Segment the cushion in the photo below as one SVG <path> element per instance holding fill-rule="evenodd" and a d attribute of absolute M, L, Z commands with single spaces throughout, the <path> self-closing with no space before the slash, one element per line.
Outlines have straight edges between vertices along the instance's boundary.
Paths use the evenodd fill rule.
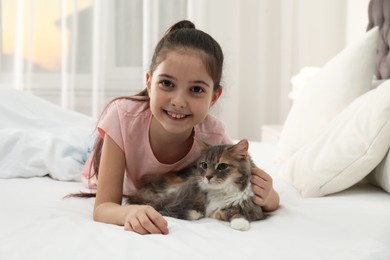
<path fill-rule="evenodd" d="M 95 124 L 95 120 L 84 115 L 64 109 L 49 102 L 24 92 L 18 91 L 12 88 L 0 86 L 0 178 L 31 177 L 38 177 L 48 175 L 57 180 L 80 180 L 81 173 L 83 165 L 87 158 L 88 152 L 93 143 L 93 132 Z"/>
<path fill-rule="evenodd" d="M 364 35 L 361 40 L 349 46 L 338 54 L 326 64 L 318 74 L 312 79 L 295 100 L 284 124 L 281 134 L 275 159 L 278 162 L 282 162 L 289 158 L 300 148 L 305 144 L 311 142 L 328 123 L 342 110 L 356 98 L 370 89 L 375 67 L 376 44 L 378 36 L 378 28 L 375 27 Z"/>
<path fill-rule="evenodd" d="M 385 157 L 372 173 L 369 174 L 368 179 L 371 183 L 381 188 L 389 193 L 390 193 L 390 149 Z"/>
<path fill-rule="evenodd" d="M 359 97 L 337 116 L 332 121 L 322 132 L 316 139 L 304 146 L 282 166 L 282 173 L 283 178 L 293 185 L 299 191 L 303 197 L 321 196 L 330 194 L 341 191 L 353 185 L 358 182 L 371 172 L 381 161 L 384 157 L 390 146 L 390 80 L 385 82 L 377 88 L 366 93 Z"/>

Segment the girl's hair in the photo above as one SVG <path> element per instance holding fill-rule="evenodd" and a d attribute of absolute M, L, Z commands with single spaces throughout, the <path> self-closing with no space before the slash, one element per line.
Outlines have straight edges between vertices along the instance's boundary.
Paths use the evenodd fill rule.
<path fill-rule="evenodd" d="M 182 20 L 170 27 L 162 38 L 158 43 L 155 48 L 149 70 L 151 77 L 158 66 L 166 57 L 169 52 L 175 50 L 189 50 L 198 52 L 204 64 L 209 75 L 212 79 L 214 84 L 213 88 L 215 92 L 221 88 L 221 82 L 223 63 L 223 53 L 219 44 L 208 34 L 200 30 L 196 29 L 194 24 L 190 21 L 186 20 Z M 103 138 L 98 134 L 94 149 L 93 157 L 91 163 L 91 168 L 96 176 L 98 176 L 101 152 L 103 143 Z M 101 115 L 99 121 L 109 106 L 115 101 L 119 99 L 129 99 L 142 102 L 143 101 L 149 101 L 148 90 L 146 88 L 134 96 L 120 97 L 116 98 L 110 101 L 103 110 Z M 140 99 L 139 97 L 145 97 Z"/>
<path fill-rule="evenodd" d="M 214 83 L 214 89 L 215 91 L 219 89 L 222 75 L 223 61 L 223 53 L 219 44 L 208 34 L 200 30 L 197 30 L 192 22 L 184 20 L 175 24 L 167 30 L 165 35 L 158 43 L 155 49 L 151 64 L 149 69 L 151 76 L 157 67 L 165 58 L 170 51 L 179 49 L 199 51 L 204 64 L 209 75 L 212 79 Z"/>

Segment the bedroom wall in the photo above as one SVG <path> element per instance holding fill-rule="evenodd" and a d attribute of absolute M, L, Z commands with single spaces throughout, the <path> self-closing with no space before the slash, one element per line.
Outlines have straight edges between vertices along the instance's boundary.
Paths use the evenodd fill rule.
<path fill-rule="evenodd" d="M 217 0 L 211 1 L 201 0 L 196 3 L 204 6 L 192 14 L 193 19 L 199 27 L 208 31 L 220 42 L 225 53 L 226 60 L 224 74 L 225 92 L 221 101 L 216 107 L 214 111 L 225 123 L 231 136 L 235 139 L 248 138 L 254 140 L 259 140 L 261 126 L 265 124 L 282 124 L 286 117 L 291 106 L 291 101 L 287 96 L 291 88 L 290 79 L 293 75 L 297 74 L 302 67 L 309 66 L 322 66 L 335 55 L 349 44 L 357 40 L 365 31 L 367 23 L 367 9 L 369 0 L 248 0 L 244 1 L 230 0 Z"/>
<path fill-rule="evenodd" d="M 363 35 L 367 27 L 368 23 L 368 10 L 369 0 L 347 0 L 346 3 L 347 7 L 346 8 L 346 45 L 350 44 Z"/>

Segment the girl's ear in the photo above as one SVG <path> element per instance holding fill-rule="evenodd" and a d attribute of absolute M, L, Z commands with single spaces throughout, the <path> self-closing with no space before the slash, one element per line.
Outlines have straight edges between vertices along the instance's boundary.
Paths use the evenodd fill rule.
<path fill-rule="evenodd" d="M 214 105 L 217 102 L 221 95 L 223 91 L 223 89 L 221 86 L 217 91 L 213 91 L 213 94 L 211 102 L 210 107 Z"/>
<path fill-rule="evenodd" d="M 150 97 L 151 83 L 151 76 L 149 72 L 147 72 L 145 76 L 146 78 L 146 87 L 149 95 Z"/>

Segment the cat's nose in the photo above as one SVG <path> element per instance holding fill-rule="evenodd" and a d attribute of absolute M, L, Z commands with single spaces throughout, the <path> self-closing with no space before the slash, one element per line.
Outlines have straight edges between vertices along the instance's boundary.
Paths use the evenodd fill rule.
<path fill-rule="evenodd" d="M 208 175 L 204 176 L 206 177 L 209 182 L 210 180 L 213 176 Z"/>

